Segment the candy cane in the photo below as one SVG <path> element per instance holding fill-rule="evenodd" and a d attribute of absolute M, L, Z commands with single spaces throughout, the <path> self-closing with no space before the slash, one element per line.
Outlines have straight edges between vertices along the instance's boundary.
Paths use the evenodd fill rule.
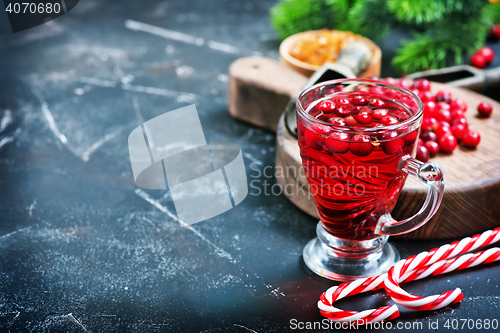
<path fill-rule="evenodd" d="M 395 318 L 399 316 L 399 312 L 396 305 L 386 306 L 380 308 L 367 310 L 361 312 L 353 311 L 346 311 L 333 307 L 332 304 L 337 300 L 349 296 L 381 288 L 384 286 L 384 281 L 387 275 L 386 273 L 381 275 L 365 278 L 349 282 L 345 282 L 337 286 L 332 287 L 322 294 L 318 303 L 318 307 L 323 316 L 335 322 L 355 322 L 371 323 Z"/>
<path fill-rule="evenodd" d="M 460 301 L 464 297 L 460 289 L 425 298 L 409 294 L 400 287 L 398 283 L 407 282 L 449 272 L 492 262 L 500 259 L 500 250 L 492 249 L 448 260 L 444 260 L 496 242 L 500 240 L 500 227 L 479 234 L 431 250 L 398 262 L 389 272 L 390 276 L 386 274 L 356 280 L 332 287 L 322 294 L 318 306 L 322 315 L 332 321 L 345 322 L 361 321 L 368 323 L 392 319 L 398 317 L 399 313 L 396 305 L 367 310 L 361 312 L 353 311 L 345 311 L 331 306 L 335 301 L 344 297 L 382 288 L 387 282 L 386 290 L 395 302 L 413 309 L 424 310 L 437 309 Z"/>
<path fill-rule="evenodd" d="M 399 283 L 420 279 L 427 277 L 476 266 L 481 264 L 485 264 L 500 260 L 500 248 L 492 248 L 484 251 L 466 254 L 462 256 L 437 262 L 429 266 L 423 266 L 419 264 L 419 256 L 410 257 L 408 260 L 399 262 L 390 269 L 384 282 L 387 294 L 398 304 L 413 310 L 423 311 L 439 309 L 446 306 L 457 303 L 463 299 L 463 294 L 459 288 L 445 292 L 439 295 L 435 295 L 424 297 L 409 294 L 400 287 Z M 416 267 L 413 271 L 409 267 Z"/>

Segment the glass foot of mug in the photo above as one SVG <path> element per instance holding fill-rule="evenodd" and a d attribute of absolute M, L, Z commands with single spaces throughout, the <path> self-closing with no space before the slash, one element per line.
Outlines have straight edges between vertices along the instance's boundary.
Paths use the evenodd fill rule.
<path fill-rule="evenodd" d="M 349 281 L 361 278 L 383 274 L 392 266 L 400 260 L 400 256 L 398 252 L 391 244 L 387 243 L 388 236 L 383 236 L 367 241 L 348 241 L 340 239 L 326 233 L 320 222 L 317 229 L 319 237 L 312 240 L 306 245 L 303 251 L 303 258 L 306 264 L 312 271 L 321 276 L 332 280 L 343 281 Z"/>

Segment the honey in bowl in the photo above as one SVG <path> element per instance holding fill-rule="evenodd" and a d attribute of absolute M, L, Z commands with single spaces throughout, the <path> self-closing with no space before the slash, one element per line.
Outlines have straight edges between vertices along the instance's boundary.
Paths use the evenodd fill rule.
<path fill-rule="evenodd" d="M 324 29 L 324 30 L 305 33 L 303 37 L 297 40 L 290 49 L 289 54 L 296 59 L 312 65 L 321 66 L 328 62 L 336 62 L 338 56 L 343 48 L 348 44 L 360 40 L 360 36 L 350 32 L 346 32 Z"/>

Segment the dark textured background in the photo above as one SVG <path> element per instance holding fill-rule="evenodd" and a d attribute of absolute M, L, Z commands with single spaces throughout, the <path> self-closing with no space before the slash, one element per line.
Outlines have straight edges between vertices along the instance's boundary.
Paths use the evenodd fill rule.
<path fill-rule="evenodd" d="M 0 131 L 0 332 L 288 332 L 290 320 L 317 321 L 322 319 L 316 306 L 320 294 L 335 283 L 314 275 L 303 264 L 300 253 L 307 241 L 315 237 L 315 221 L 297 209 L 282 196 L 256 196 L 254 188 L 242 204 L 215 218 L 184 228 L 165 212 L 176 212 L 168 192 L 138 189 L 133 180 L 127 149 L 127 134 L 142 121 L 192 103 L 196 104 L 208 141 L 232 141 L 243 149 L 249 182 L 256 179 L 262 191 L 266 180 L 270 187 L 276 181 L 258 174 L 274 165 L 275 136 L 234 120 L 227 113 L 227 67 L 239 57 L 258 53 L 276 58 L 278 43 L 268 23 L 268 10 L 275 1 L 106 1 L 82 0 L 70 13 L 38 27 L 12 35 L 5 13 L 0 14 L 0 117 L 3 121 Z M 447 319 L 500 319 L 499 265 L 488 266 L 407 284 L 408 291 L 426 295 L 460 287 L 465 291 L 463 303 L 434 312 L 418 313 L 405 310 L 392 324 L 422 322 L 426 332 L 429 321 L 439 320 L 441 331 Z M 127 18 L 203 38 L 205 45 L 199 46 L 128 29 L 125 25 Z M 378 292 L 346 299 L 338 303 L 339 307 L 354 310 L 392 303 L 384 293 Z M 440 245 L 446 241 L 422 242 L 392 240 L 403 257 Z M 384 53 L 391 54 L 391 42 L 384 42 Z M 385 60 L 384 74 L 394 75 Z M 213 42 L 230 44 L 221 51 L 221 45 Z"/>

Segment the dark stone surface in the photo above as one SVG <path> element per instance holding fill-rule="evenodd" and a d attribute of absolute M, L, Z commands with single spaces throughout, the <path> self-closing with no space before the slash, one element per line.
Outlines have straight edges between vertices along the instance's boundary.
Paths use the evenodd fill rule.
<path fill-rule="evenodd" d="M 264 170 L 271 176 L 275 153 L 275 139 L 273 135 L 234 120 L 228 116 L 226 100 L 227 68 L 238 57 L 259 52 L 267 56 L 277 57 L 278 40 L 274 40 L 266 13 L 274 1 L 106 1 L 82 0 L 70 13 L 38 27 L 12 35 L 6 14 L 0 14 L 0 118 L 7 119 L 10 111 L 13 120 L 0 134 L 0 332 L 289 332 L 289 320 L 318 321 L 322 319 L 316 307 L 320 294 L 335 283 L 314 275 L 303 264 L 301 252 L 306 242 L 315 236 L 315 221 L 297 209 L 282 196 L 258 194 L 256 188 L 269 191 L 275 180 L 262 174 Z M 182 227 L 164 211 L 175 211 L 168 191 L 140 190 L 134 183 L 128 155 L 127 138 L 130 131 L 142 121 L 192 103 L 196 104 L 208 141 L 226 141 L 238 144 L 244 152 L 249 182 L 255 180 L 249 196 L 237 207 L 219 216 L 192 226 L 193 230 Z M 433 312 L 418 313 L 404 310 L 393 326 L 421 322 L 427 332 L 429 322 L 438 320 L 441 332 L 447 319 L 498 319 L 500 267 L 491 265 L 409 284 L 408 291 L 426 295 L 460 287 L 464 290 L 465 300 L 457 305 Z M 124 24 L 128 18 L 203 38 L 205 43 L 199 46 L 128 29 Z M 347 309 L 363 309 L 390 303 L 390 299 L 381 291 L 342 300 L 337 306 Z M 441 245 L 446 241 L 420 242 L 393 240 L 403 257 Z M 220 51 L 220 45 L 209 41 L 229 44 L 234 54 Z"/>

